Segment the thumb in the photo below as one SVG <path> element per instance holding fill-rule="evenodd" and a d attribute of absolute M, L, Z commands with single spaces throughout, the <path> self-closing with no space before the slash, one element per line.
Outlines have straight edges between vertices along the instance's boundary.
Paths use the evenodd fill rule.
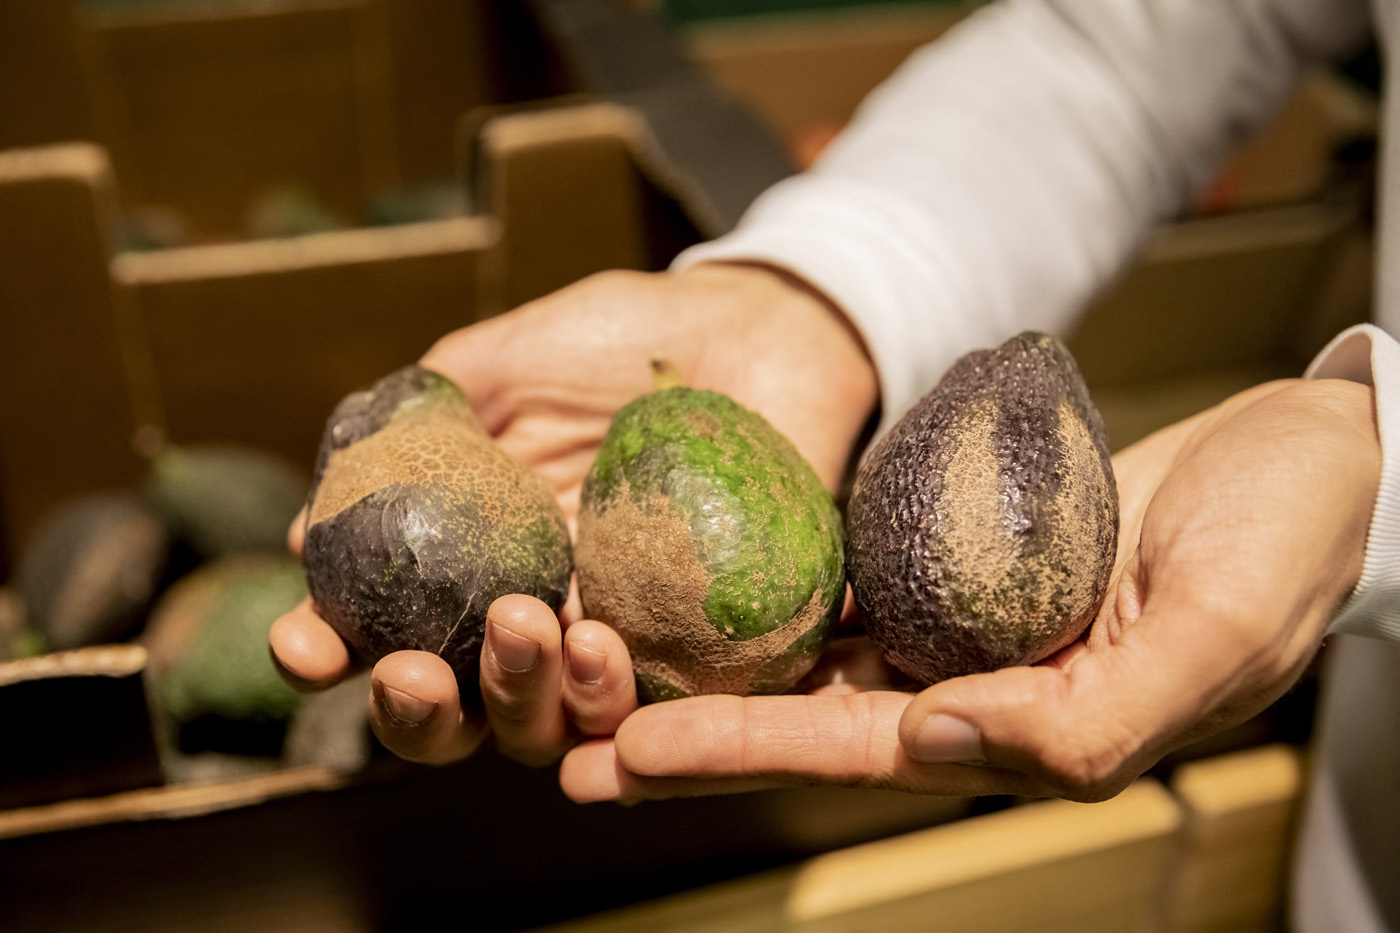
<path fill-rule="evenodd" d="M 1140 616 L 1125 617 L 1120 607 L 1137 605 L 1135 584 L 1126 571 L 1086 642 L 1046 663 L 951 679 L 923 690 L 905 710 L 899 724 L 900 743 L 907 757 L 922 763 L 977 763 L 1026 776 L 1037 794 L 1086 801 L 1105 800 L 1121 791 L 1170 750 L 1197 736 L 1223 727 L 1215 715 L 1227 698 L 1241 651 L 1238 630 L 1199 607 L 1145 607 Z"/>
<path fill-rule="evenodd" d="M 420 358 L 419 365 L 440 372 L 455 382 L 462 391 L 469 405 L 490 434 L 497 434 L 506 415 L 506 401 L 501 398 L 501 390 L 508 382 L 504 372 L 520 358 L 508 346 L 517 312 L 511 311 L 455 330 L 439 338 Z"/>

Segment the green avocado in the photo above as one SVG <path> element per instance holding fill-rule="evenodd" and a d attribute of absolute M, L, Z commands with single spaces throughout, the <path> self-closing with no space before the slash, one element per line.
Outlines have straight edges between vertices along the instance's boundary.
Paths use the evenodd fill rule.
<path fill-rule="evenodd" d="M 207 562 L 177 581 L 157 602 L 143 637 L 150 659 L 150 670 L 161 712 L 172 730 L 176 745 L 186 751 L 217 750 L 231 752 L 276 754 L 288 723 L 301 704 L 301 696 L 284 682 L 268 654 L 267 640 L 273 622 L 307 596 L 304 576 L 298 562 L 286 555 L 234 555 Z"/>
<path fill-rule="evenodd" d="M 309 482 L 306 471 L 277 454 L 260 448 L 232 443 L 169 445 L 151 459 L 146 491 L 176 535 L 204 557 L 210 558 L 235 553 L 285 551 L 288 527 L 305 501 Z"/>
<path fill-rule="evenodd" d="M 847 510 L 847 562 L 852 591 L 869 633 L 891 664 L 923 684 L 1042 660 L 1075 640 L 1091 622 L 1105 596 L 1116 552 L 1119 503 L 1104 426 L 1070 352 L 1054 337 L 1028 331 L 993 349 L 970 352 L 874 446 L 857 473 Z"/>
<path fill-rule="evenodd" d="M 367 665 L 396 650 L 415 649 L 438 653 L 453 667 L 466 700 L 475 697 L 487 609 L 498 596 L 517 593 L 536 596 L 558 612 L 567 597 L 574 562 L 566 522 L 556 500 L 543 481 L 501 450 L 481 427 L 455 383 L 439 373 L 410 365 L 341 400 L 326 426 L 313 482 L 303 554 L 309 588 L 317 609 Z"/>
<path fill-rule="evenodd" d="M 811 669 L 825 646 L 844 599 L 843 532 L 839 512 L 809 465 L 788 440 L 759 415 L 716 392 L 674 387 L 641 396 L 617 413 L 583 488 L 576 549 L 581 600 L 586 615 L 615 627 L 630 648 L 640 698 L 647 701 L 710 693 L 760 694 L 786 691 Z"/>

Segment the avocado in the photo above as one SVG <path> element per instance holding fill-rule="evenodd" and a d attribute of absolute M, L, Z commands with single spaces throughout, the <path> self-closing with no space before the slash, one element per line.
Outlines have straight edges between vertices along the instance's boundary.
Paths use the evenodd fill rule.
<path fill-rule="evenodd" d="M 29 625 L 23 599 L 17 588 L 7 585 L 0 585 L 0 663 L 44 654 L 46 649 L 42 636 Z"/>
<path fill-rule="evenodd" d="M 560 507 L 543 481 L 501 450 L 480 425 L 456 384 L 442 374 L 410 365 L 343 399 L 327 422 L 313 479 L 303 556 L 309 588 L 319 614 L 335 628 L 361 660 L 370 664 L 398 649 L 416 649 L 438 653 L 453 667 L 466 701 L 475 696 L 487 609 L 498 596 L 517 593 L 536 596 L 558 612 L 566 600 L 574 562 L 566 524 Z"/>
<path fill-rule="evenodd" d="M 205 559 L 241 552 L 284 552 L 288 528 L 305 501 L 310 480 L 305 470 L 277 454 L 257 447 L 234 443 L 171 445 L 156 453 L 150 463 L 147 491 L 177 536 Z"/>
<path fill-rule="evenodd" d="M 639 397 L 617 412 L 583 488 L 576 549 L 580 591 L 585 614 L 617 629 L 630 649 L 640 700 L 649 701 L 709 693 L 762 694 L 786 691 L 809 671 L 823 651 L 844 599 L 843 530 L 833 499 L 795 447 L 763 418 L 719 393 L 676 386 Z"/>
<path fill-rule="evenodd" d="M 57 651 L 124 640 L 139 628 L 158 591 L 170 559 L 172 541 L 163 518 L 153 506 L 134 492 L 118 490 L 88 494 L 71 499 L 46 515 L 20 554 L 15 581 L 27 613 L 29 627 L 41 636 L 47 649 Z"/>
<path fill-rule="evenodd" d="M 178 748 L 185 751 L 217 750 L 237 753 L 277 754 L 289 721 L 301 704 L 301 696 L 283 681 L 267 651 L 268 634 L 273 622 L 307 595 L 301 565 L 288 555 L 232 555 L 207 562 L 175 582 L 157 601 L 144 636 L 158 706 Z"/>
<path fill-rule="evenodd" d="M 1027 331 L 993 349 L 973 351 L 957 361 L 938 384 L 880 439 L 858 468 L 847 510 L 849 579 L 869 635 L 894 666 L 923 684 L 1042 660 L 1075 640 L 1092 621 L 1105 595 L 1116 552 L 1118 501 L 1105 429 L 1070 352 L 1053 336 Z"/>

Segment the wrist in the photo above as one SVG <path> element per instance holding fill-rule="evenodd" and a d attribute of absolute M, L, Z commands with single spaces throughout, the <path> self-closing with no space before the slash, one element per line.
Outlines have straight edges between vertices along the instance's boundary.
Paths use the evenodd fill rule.
<path fill-rule="evenodd" d="M 842 392 L 861 404 L 870 415 L 879 401 L 878 373 L 863 336 L 838 304 L 804 278 L 781 266 L 757 260 L 707 260 L 674 274 L 715 283 L 724 282 L 745 297 L 729 305 L 736 315 L 746 318 L 753 336 L 772 337 L 785 332 L 787 341 L 813 355 L 812 362 L 830 370 Z"/>
<path fill-rule="evenodd" d="M 692 332 L 723 336 L 707 346 L 701 378 L 768 416 L 806 455 L 829 488 L 837 488 L 858 441 L 877 410 L 879 391 L 878 374 L 863 338 L 841 309 L 822 292 L 786 269 L 766 263 L 724 260 L 704 262 L 670 273 L 706 300 L 681 303 L 688 312 L 703 316 Z"/>

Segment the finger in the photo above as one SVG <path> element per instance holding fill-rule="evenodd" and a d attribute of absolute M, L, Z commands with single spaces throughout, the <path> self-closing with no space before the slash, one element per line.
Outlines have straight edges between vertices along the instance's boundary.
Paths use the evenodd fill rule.
<path fill-rule="evenodd" d="M 480 680 L 487 717 L 502 753 L 525 764 L 542 765 L 556 761 L 571 742 L 562 704 L 562 633 L 559 619 L 543 601 L 525 595 L 511 595 L 498 598 L 488 610 Z"/>
<path fill-rule="evenodd" d="M 846 695 L 865 691 L 865 689 L 853 683 L 831 683 L 815 687 L 809 691 L 804 691 L 811 695 L 824 696 Z"/>
<path fill-rule="evenodd" d="M 290 524 L 287 533 L 287 545 L 290 552 L 299 558 L 302 554 L 309 509 L 304 505 Z"/>
<path fill-rule="evenodd" d="M 782 784 L 819 784 L 898 789 L 908 792 L 962 796 L 995 793 L 1025 793 L 1034 786 L 1022 774 L 961 764 L 924 764 L 910 759 L 899 744 L 899 718 L 913 697 L 886 690 L 833 695 L 753 697 L 717 696 L 694 697 L 642 707 L 619 726 L 614 742 L 618 764 L 627 774 L 641 778 L 689 778 L 689 784 L 628 785 L 627 793 L 674 795 L 723 792 L 756 779 Z"/>
<path fill-rule="evenodd" d="M 499 433 L 499 418 L 494 403 L 506 384 L 499 367 L 510 362 L 510 355 L 502 352 L 501 341 L 505 339 L 510 329 L 509 322 L 515 313 L 509 312 L 451 332 L 438 339 L 419 360 L 419 365 L 443 374 L 454 381 L 462 390 L 468 403 L 487 431 L 493 435 Z"/>
<path fill-rule="evenodd" d="M 485 726 L 463 713 L 456 678 L 450 666 L 439 656 L 425 651 L 399 651 L 386 656 L 375 666 L 372 675 L 369 709 L 372 730 L 386 748 L 405 760 L 428 764 L 443 764 L 459 760 L 473 753 L 485 737 Z"/>
<path fill-rule="evenodd" d="M 569 591 L 564 605 L 561 609 L 559 615 L 560 620 L 565 629 L 583 618 L 584 614 L 576 574 L 570 580 Z M 575 537 L 571 529 L 571 540 Z"/>
<path fill-rule="evenodd" d="M 564 634 L 565 675 L 563 682 L 563 700 L 570 719 L 582 735 L 612 735 L 624 719 L 637 708 L 636 690 L 628 649 L 616 631 L 601 622 L 584 619 L 570 626 Z"/>
<path fill-rule="evenodd" d="M 324 690 L 344 680 L 356 667 L 344 642 L 331 626 L 317 615 L 308 596 L 287 613 L 275 620 L 269 632 L 269 648 L 273 661 L 284 678 L 298 690 L 309 692 Z"/>
<path fill-rule="evenodd" d="M 613 739 L 605 738 L 581 743 L 566 754 L 560 766 L 560 785 L 567 796 L 577 804 L 610 801 L 628 804 L 644 800 L 742 793 L 784 786 L 782 781 L 770 778 L 741 778 L 706 780 L 648 777 L 631 774 L 619 763 Z"/>

